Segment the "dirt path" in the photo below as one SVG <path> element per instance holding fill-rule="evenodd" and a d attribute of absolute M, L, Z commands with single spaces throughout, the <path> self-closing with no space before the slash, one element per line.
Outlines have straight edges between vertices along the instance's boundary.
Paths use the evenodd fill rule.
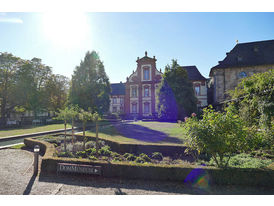
<path fill-rule="evenodd" d="M 78 194 L 97 195 L 168 195 L 195 194 L 193 195 L 202 194 L 258 194 L 265 195 L 263 194 L 274 195 L 274 188 L 245 187 L 233 186 L 209 186 L 206 188 L 201 189 L 188 186 L 181 183 L 134 180 L 124 180 L 116 179 L 81 176 L 71 176 L 67 175 L 59 176 L 54 175 L 50 176 L 33 176 L 33 169 L 32 165 L 33 157 L 33 153 L 24 150 L 4 149 L 0 151 L 0 194 L 5 195 L 16 194 L 20 195 L 24 194 L 55 195 L 74 195 Z"/>

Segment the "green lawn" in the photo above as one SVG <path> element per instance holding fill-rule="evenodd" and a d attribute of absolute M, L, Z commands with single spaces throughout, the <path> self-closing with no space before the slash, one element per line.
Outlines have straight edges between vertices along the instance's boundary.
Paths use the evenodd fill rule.
<path fill-rule="evenodd" d="M 153 122 L 147 122 L 137 121 L 139 122 L 134 122 L 118 125 L 105 126 L 99 128 L 99 137 L 103 139 L 113 140 L 121 142 L 130 143 L 137 143 L 148 144 L 152 143 L 161 144 L 184 144 L 184 139 L 182 134 L 183 130 L 177 123 Z M 92 129 L 85 134 L 92 136 L 95 136 L 95 129 Z"/>
<path fill-rule="evenodd" d="M 50 125 L 36 126 L 31 126 L 13 129 L 5 129 L 0 131 L 0 138 L 3 137 L 13 136 L 16 135 L 27 134 L 39 132 L 54 130 L 60 129 L 64 129 L 64 124 L 54 124 Z M 69 125 L 66 127 L 70 128 L 71 126 Z"/>

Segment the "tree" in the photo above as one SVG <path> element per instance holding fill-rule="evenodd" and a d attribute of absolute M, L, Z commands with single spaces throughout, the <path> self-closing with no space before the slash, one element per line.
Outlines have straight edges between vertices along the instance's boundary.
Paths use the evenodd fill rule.
<path fill-rule="evenodd" d="M 233 101 L 236 102 L 237 108 L 237 112 L 242 119 L 247 122 L 249 127 L 255 126 L 260 134 L 263 136 L 263 140 L 264 144 L 270 147 L 274 144 L 274 70 L 272 69 L 267 72 L 263 73 L 254 74 L 253 76 L 243 79 L 234 90 L 229 92 L 232 97 Z"/>
<path fill-rule="evenodd" d="M 171 120 L 184 119 L 185 116 L 189 116 L 192 113 L 197 111 L 197 100 L 195 96 L 192 84 L 188 79 L 187 73 L 185 69 L 180 68 L 176 60 L 172 60 L 172 64 L 165 67 L 165 72 L 162 79 L 158 93 L 158 97 L 157 101 L 158 105 L 158 113 L 160 118 L 167 120 Z"/>
<path fill-rule="evenodd" d="M 85 134 L 86 124 L 88 121 L 93 119 L 93 114 L 91 112 L 85 111 L 82 109 L 80 109 L 79 118 L 82 121 L 83 125 L 83 149 L 85 150 L 86 137 Z"/>
<path fill-rule="evenodd" d="M 59 109 L 59 112 L 58 112 L 56 117 L 54 118 L 58 120 L 63 120 L 64 122 L 65 135 L 64 142 L 64 149 L 66 153 L 66 141 L 67 127 L 67 123 L 71 118 L 70 112 L 71 113 L 68 107 L 67 107 L 63 109 Z"/>
<path fill-rule="evenodd" d="M 67 101 L 67 97 L 69 84 L 68 78 L 62 75 L 58 75 L 52 74 L 45 84 L 45 93 L 47 104 L 47 109 L 50 111 L 58 111 L 58 109 L 62 109 L 64 108 Z"/>
<path fill-rule="evenodd" d="M 17 104 L 14 94 L 14 89 L 16 82 L 16 72 L 20 66 L 22 64 L 23 60 L 8 53 L 0 53 L 0 104 L 1 108 L 0 119 L 0 126 L 5 126 L 6 122 L 7 114 L 12 111 Z"/>
<path fill-rule="evenodd" d="M 109 80 L 105 72 L 103 62 L 99 58 L 98 54 L 94 51 L 90 52 L 87 52 L 83 61 L 81 61 L 80 65 L 76 67 L 72 76 L 71 84 L 69 94 L 69 103 L 79 105 L 79 107 L 85 109 L 83 110 L 88 110 L 89 107 L 91 107 L 92 111 L 96 111 L 101 114 L 109 110 L 110 98 L 109 99 L 110 91 L 110 85 Z"/>
<path fill-rule="evenodd" d="M 187 152 L 194 150 L 198 151 L 198 155 L 200 152 L 204 152 L 212 156 L 214 160 L 218 167 L 227 167 L 229 161 L 232 154 L 239 152 L 246 151 L 252 148 L 256 139 L 256 132 L 251 128 L 247 127 L 242 119 L 235 113 L 235 109 L 234 104 L 226 108 L 224 113 L 220 112 L 215 112 L 210 104 L 210 107 L 204 109 L 201 121 L 194 115 L 186 120 L 182 125 L 184 129 L 184 134 L 187 139 L 186 143 L 188 147 Z"/>
<path fill-rule="evenodd" d="M 96 156 L 98 157 L 99 144 L 98 143 L 98 121 L 101 119 L 99 114 L 96 112 L 95 111 L 92 115 L 92 121 L 95 122 L 96 126 Z"/>
<path fill-rule="evenodd" d="M 46 82 L 49 80 L 52 73 L 51 68 L 42 64 L 40 59 L 34 58 L 30 61 L 26 61 L 17 71 L 16 78 L 15 93 L 16 99 L 19 105 L 27 110 L 33 111 L 36 118 L 38 112 L 47 111 L 47 106 L 48 108 L 47 101 L 48 97 L 46 95 Z"/>

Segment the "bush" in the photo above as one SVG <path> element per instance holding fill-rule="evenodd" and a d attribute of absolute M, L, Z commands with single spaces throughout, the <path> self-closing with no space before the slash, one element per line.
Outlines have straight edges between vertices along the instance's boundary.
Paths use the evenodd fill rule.
<path fill-rule="evenodd" d="M 230 156 L 235 153 L 245 151 L 253 147 L 254 143 L 256 140 L 255 136 L 256 136 L 255 132 L 252 128 L 248 128 L 243 121 L 236 113 L 235 115 L 235 109 L 233 105 L 231 105 L 226 109 L 224 113 L 219 112 L 215 112 L 211 105 L 203 110 L 203 117 L 200 121 L 194 116 L 190 118 L 186 118 L 183 124 L 185 134 L 187 138 L 187 146 L 189 147 L 186 152 L 194 151 L 203 152 L 207 153 L 212 156 L 215 162 L 218 167 L 226 167 L 228 164 L 229 158 L 223 158 L 226 156 Z"/>
<path fill-rule="evenodd" d="M 146 161 L 141 157 L 137 157 L 135 161 L 135 162 L 140 163 L 144 163 Z"/>
<path fill-rule="evenodd" d="M 127 155 L 127 157 L 125 159 L 128 161 L 135 161 L 136 157 L 135 155 L 131 154 Z"/>
<path fill-rule="evenodd" d="M 67 157 L 71 158 L 75 156 L 70 152 L 68 151 L 66 152 L 60 152 L 58 155 L 58 157 Z"/>
<path fill-rule="evenodd" d="M 142 152 L 139 156 L 139 157 L 144 159 L 145 162 L 151 162 L 151 159 L 148 157 L 149 156 L 143 153 Z"/>
<path fill-rule="evenodd" d="M 111 156 L 112 158 L 119 157 L 120 157 L 120 154 L 116 152 L 111 152 Z"/>
<path fill-rule="evenodd" d="M 86 142 L 85 147 L 87 149 L 96 147 L 95 146 L 95 142 L 91 141 L 87 141 L 89 142 Z"/>
<path fill-rule="evenodd" d="M 231 158 L 228 164 L 228 167 L 245 168 L 264 168 L 271 164 L 272 162 L 272 160 L 265 160 L 253 157 L 250 154 L 242 153 L 231 157 Z M 216 165 L 214 160 L 212 159 L 211 159 L 208 165 Z M 229 157 L 225 157 L 226 159 Z"/>
<path fill-rule="evenodd" d="M 96 149 L 94 148 L 90 148 L 85 150 L 87 155 L 88 156 L 92 155 L 96 155 Z M 98 152 L 99 154 L 99 151 Z"/>
<path fill-rule="evenodd" d="M 88 158 L 91 160 L 97 160 L 97 157 L 96 157 L 92 155 L 91 154 Z"/>
<path fill-rule="evenodd" d="M 108 161 L 108 157 L 104 156 L 101 158 L 101 159 L 105 161 Z"/>
<path fill-rule="evenodd" d="M 163 156 L 162 153 L 158 152 L 154 152 L 152 155 L 152 159 L 155 159 L 161 161 L 163 160 Z"/>
<path fill-rule="evenodd" d="M 81 157 L 82 158 L 86 158 L 87 156 L 86 151 L 78 151 L 78 153 L 77 151 L 75 155 L 77 158 Z"/>
<path fill-rule="evenodd" d="M 110 147 L 106 145 L 107 146 L 103 146 L 99 151 L 100 154 L 104 156 L 110 156 L 111 154 Z"/>

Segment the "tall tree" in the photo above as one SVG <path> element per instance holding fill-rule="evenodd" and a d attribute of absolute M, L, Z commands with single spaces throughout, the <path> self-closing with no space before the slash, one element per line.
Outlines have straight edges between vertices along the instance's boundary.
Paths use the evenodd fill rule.
<path fill-rule="evenodd" d="M 197 111 L 197 99 L 195 96 L 192 84 L 188 79 L 187 73 L 185 69 L 180 68 L 176 60 L 172 60 L 172 64 L 165 67 L 165 72 L 163 75 L 162 81 L 159 88 L 157 101 L 158 103 L 158 111 L 159 117 L 165 120 L 171 120 L 184 119 L 184 117 L 188 116 L 192 113 Z"/>
<path fill-rule="evenodd" d="M 49 80 L 52 73 L 51 68 L 42 64 L 40 59 L 34 58 L 30 61 L 26 61 L 17 72 L 17 79 L 15 92 L 17 100 L 21 107 L 23 107 L 27 110 L 33 111 L 36 117 L 38 112 L 45 111 L 47 110 L 47 103 L 48 98 L 46 95 L 46 82 Z"/>
<path fill-rule="evenodd" d="M 105 72 L 103 62 L 99 58 L 98 54 L 94 51 L 90 52 L 87 52 L 83 61 L 81 61 L 80 65 L 76 67 L 72 76 L 71 85 L 69 93 L 69 102 L 72 104 L 77 104 L 81 108 L 87 111 L 89 107 L 94 111 L 96 111 L 101 114 L 108 111 L 110 102 L 109 96 L 110 94 L 110 85 L 109 80 Z"/>
<path fill-rule="evenodd" d="M 69 84 L 68 78 L 62 75 L 58 75 L 52 74 L 48 80 L 45 85 L 45 94 L 47 103 L 47 107 L 49 111 L 53 111 L 55 112 L 59 110 L 64 108 L 67 100 L 67 96 L 68 92 Z"/>
<path fill-rule="evenodd" d="M 16 72 L 18 69 L 23 60 L 8 53 L 0 53 L 0 105 L 1 109 L 0 118 L 0 126 L 5 126 L 8 113 L 13 110 L 13 108 L 18 105 L 14 99 L 14 89 L 16 81 Z"/>

